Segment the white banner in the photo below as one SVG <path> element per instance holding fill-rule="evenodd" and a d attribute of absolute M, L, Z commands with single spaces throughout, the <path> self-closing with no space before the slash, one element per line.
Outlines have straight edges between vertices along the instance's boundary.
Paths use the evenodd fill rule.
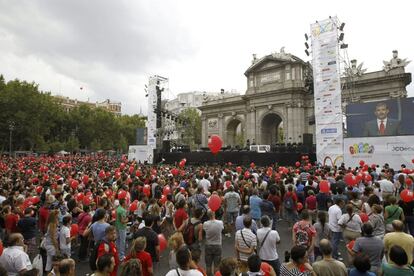
<path fill-rule="evenodd" d="M 148 145 L 131 145 L 133 146 L 129 146 L 128 156 L 128 160 L 131 161 L 135 159 L 135 161 L 143 163 L 145 162 L 152 163 L 153 161 L 153 148 Z"/>
<path fill-rule="evenodd" d="M 313 56 L 312 63 L 313 67 L 314 89 L 314 103 L 316 127 L 316 150 L 318 163 L 330 165 L 339 165 L 343 160 L 343 142 L 341 92 L 339 62 L 339 53 L 337 27 L 337 17 L 311 24 L 312 52 Z"/>
<path fill-rule="evenodd" d="M 387 163 L 391 166 L 389 167 L 396 169 L 400 168 L 401 164 L 405 164 L 409 168 L 413 168 L 412 160 L 414 157 L 414 136 L 389 136 L 385 137 L 344 138 L 345 165 L 348 167 L 355 167 L 359 166 L 359 161 L 362 160 L 369 164 L 383 165 Z"/>
<path fill-rule="evenodd" d="M 147 136 L 148 154 L 147 159 L 149 163 L 153 163 L 153 150 L 156 149 L 156 139 L 155 135 L 156 133 L 156 112 L 155 114 L 154 110 L 156 107 L 157 103 L 156 86 L 158 78 L 155 76 L 149 78 L 148 93 L 148 105 L 147 128 Z"/>

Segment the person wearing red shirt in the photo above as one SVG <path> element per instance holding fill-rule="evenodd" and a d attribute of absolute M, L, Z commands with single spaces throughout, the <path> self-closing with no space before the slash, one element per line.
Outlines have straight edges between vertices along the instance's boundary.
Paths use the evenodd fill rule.
<path fill-rule="evenodd" d="M 126 263 L 131 259 L 135 258 L 139 260 L 141 263 L 142 271 L 142 275 L 145 276 L 152 276 L 153 274 L 153 265 L 151 256 L 148 252 L 144 251 L 146 247 L 146 238 L 142 236 L 140 236 L 134 240 L 132 245 L 131 248 L 131 253 L 125 257 L 124 261 L 122 262 Z"/>
<path fill-rule="evenodd" d="M 289 184 L 288 189 L 283 198 L 285 218 L 288 222 L 290 228 L 292 223 L 293 222 L 297 221 L 297 202 L 298 200 L 296 195 L 294 191 L 293 190 L 293 186 Z"/>
<path fill-rule="evenodd" d="M 186 203 L 185 200 L 180 200 L 177 204 L 177 209 L 174 215 L 174 219 L 173 221 L 175 230 L 181 232 L 183 232 L 187 224 L 188 218 L 189 218 L 185 208 Z"/>
<path fill-rule="evenodd" d="M 305 201 L 305 208 L 308 210 L 310 215 L 312 219 L 312 221 L 316 221 L 316 217 L 317 209 L 316 211 L 317 205 L 317 201 L 316 196 L 315 196 L 313 191 L 309 189 L 308 196 Z"/>
<path fill-rule="evenodd" d="M 98 251 L 97 258 L 106 254 L 110 254 L 113 255 L 115 262 L 115 267 L 113 271 L 112 271 L 110 275 L 113 276 L 117 276 L 118 267 L 120 262 L 119 259 L 118 252 L 115 244 L 116 236 L 116 228 L 113 226 L 108 226 L 105 231 L 105 237 L 101 243 L 98 248 Z"/>
<path fill-rule="evenodd" d="M 39 221 L 38 219 L 39 228 L 41 232 L 43 235 L 45 234 L 47 229 L 46 228 L 47 222 L 49 215 L 50 211 L 49 213 L 50 202 L 47 200 L 43 206 L 39 208 Z"/>
<path fill-rule="evenodd" d="M 311 223 L 309 213 L 306 209 L 301 212 L 301 220 L 296 223 L 293 227 L 292 236 L 293 244 L 306 247 L 308 253 L 309 261 L 312 263 L 314 260 L 314 246 L 316 234 L 316 230 Z M 306 232 L 306 234 L 303 233 Z"/>
<path fill-rule="evenodd" d="M 80 215 L 79 213 L 78 219 L 80 242 L 79 255 L 78 255 L 80 260 L 82 260 L 86 259 L 89 241 L 89 239 L 88 235 L 84 236 L 83 235 L 86 229 L 91 222 L 92 221 L 92 217 L 90 213 L 90 206 L 86 205 L 84 206 L 83 207 L 83 211 Z"/>
<path fill-rule="evenodd" d="M 18 219 L 19 221 L 19 216 L 15 213 L 11 211 L 11 206 L 6 206 L 4 210 L 5 224 L 5 229 L 7 234 L 10 235 L 10 234 L 19 232 L 17 227 Z"/>
<path fill-rule="evenodd" d="M 274 206 L 275 210 L 275 215 L 273 216 L 272 225 L 272 229 L 276 229 L 276 224 L 280 217 L 280 213 L 281 199 L 280 195 L 276 189 L 275 188 L 271 188 L 270 190 L 270 194 L 268 198 L 268 200 L 272 202 Z"/>

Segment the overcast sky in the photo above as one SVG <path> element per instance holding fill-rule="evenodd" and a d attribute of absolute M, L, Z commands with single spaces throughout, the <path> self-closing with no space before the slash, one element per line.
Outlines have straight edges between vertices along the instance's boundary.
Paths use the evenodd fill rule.
<path fill-rule="evenodd" d="M 170 97 L 182 92 L 195 91 L 218 91 L 222 88 L 229 90 L 235 89 L 244 94 L 246 87 L 246 81 L 243 73 L 251 63 L 252 53 L 257 53 L 259 57 L 278 50 L 285 45 L 285 51 L 309 61 L 304 52 L 304 33 L 309 31 L 309 23 L 335 15 L 345 23 L 345 42 L 349 44 L 348 54 L 350 59 L 355 58 L 363 62 L 368 71 L 382 70 L 382 61 L 391 59 L 393 49 L 399 49 L 400 57 L 414 60 L 413 10 L 414 1 L 265 1 L 191 0 L 187 1 L 153 0 L 122 1 L 118 0 L 38 0 L 0 0 L 0 72 L 8 80 L 17 78 L 38 83 L 42 90 L 82 100 L 101 101 L 108 99 L 122 102 L 123 113 L 131 114 L 138 113 L 140 105 L 146 111 L 146 101 L 143 88 L 150 75 L 158 74 L 170 78 Z M 414 85 L 409 85 L 409 96 L 414 96 Z M 405 70 L 414 73 L 413 61 Z"/>

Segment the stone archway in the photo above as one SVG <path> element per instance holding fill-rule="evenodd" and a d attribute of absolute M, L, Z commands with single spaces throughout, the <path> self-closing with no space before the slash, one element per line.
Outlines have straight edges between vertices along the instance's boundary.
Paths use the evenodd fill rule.
<path fill-rule="evenodd" d="M 278 115 L 274 113 L 270 113 L 266 115 L 262 118 L 261 125 L 261 139 L 260 144 L 267 145 L 271 145 L 277 143 L 283 142 L 281 138 L 283 133 L 280 133 L 280 128 L 283 128 L 283 122 L 282 118 Z"/>
<path fill-rule="evenodd" d="M 227 146 L 231 146 L 233 147 L 238 145 L 243 146 L 239 143 L 242 142 L 243 144 L 243 141 L 238 141 L 242 138 L 245 139 L 241 136 L 243 136 L 243 131 L 242 124 L 241 120 L 237 119 L 233 119 L 228 122 L 228 123 L 226 127 L 226 138 L 225 143 Z"/>

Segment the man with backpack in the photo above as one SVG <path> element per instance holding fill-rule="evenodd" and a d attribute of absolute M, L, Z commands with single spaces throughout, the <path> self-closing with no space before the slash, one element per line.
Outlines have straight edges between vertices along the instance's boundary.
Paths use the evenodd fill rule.
<path fill-rule="evenodd" d="M 117 275 L 118 267 L 120 263 L 118 255 L 118 250 L 117 250 L 115 242 L 117 238 L 117 232 L 115 227 L 113 226 L 108 226 L 105 230 L 105 236 L 95 247 L 90 257 L 89 263 L 91 268 L 94 272 L 97 268 L 96 267 L 96 262 L 100 256 L 107 254 L 111 254 L 114 258 L 115 262 L 115 266 L 113 271 L 112 271 L 110 275 L 112 276 L 116 276 Z"/>
<path fill-rule="evenodd" d="M 289 227 L 296 221 L 297 213 L 296 209 L 297 207 L 297 197 L 293 190 L 293 186 L 289 184 L 288 189 L 283 198 L 283 203 L 285 214 L 285 218 L 288 222 Z"/>
<path fill-rule="evenodd" d="M 277 231 L 271 229 L 271 222 L 268 216 L 264 215 L 261 219 L 262 228 L 258 229 L 257 233 L 258 245 L 258 253 L 261 260 L 267 263 L 272 266 L 276 273 L 276 275 L 280 275 L 280 264 L 279 257 L 277 251 L 276 244 L 280 243 L 280 237 Z"/>
<path fill-rule="evenodd" d="M 299 221 L 293 226 L 292 235 L 293 244 L 298 246 L 302 246 L 306 248 L 308 252 L 309 261 L 311 264 L 314 260 L 314 243 L 316 235 L 316 229 L 312 226 L 310 216 L 308 210 L 303 210 L 301 214 L 301 220 Z"/>
<path fill-rule="evenodd" d="M 207 275 L 213 275 L 213 270 L 212 266 L 214 261 L 214 270 L 217 270 L 222 256 L 222 231 L 224 228 L 223 222 L 215 219 L 215 214 L 212 210 L 208 210 L 207 214 L 210 219 L 203 224 L 203 229 L 206 233 L 205 252 L 205 261 L 206 265 Z"/>
<path fill-rule="evenodd" d="M 194 217 L 191 218 L 185 229 L 183 234 L 184 240 L 187 246 L 191 249 L 200 248 L 200 243 L 202 239 L 203 235 L 203 226 L 201 218 L 203 214 L 203 210 L 199 208 L 194 211 Z"/>

